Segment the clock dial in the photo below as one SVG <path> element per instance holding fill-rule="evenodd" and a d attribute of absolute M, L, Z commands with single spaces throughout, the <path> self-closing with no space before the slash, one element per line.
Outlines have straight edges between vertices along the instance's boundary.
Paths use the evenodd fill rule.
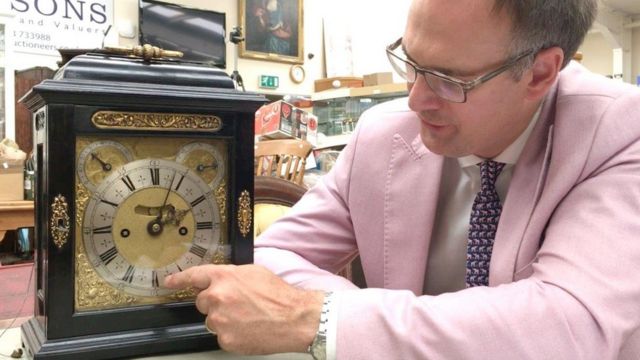
<path fill-rule="evenodd" d="M 176 162 L 159 159 L 144 159 L 128 163 L 106 178 L 88 201 L 82 228 L 83 240 L 88 259 L 100 277 L 114 287 L 132 295 L 141 296 L 162 296 L 174 292 L 162 286 L 165 277 L 195 265 L 211 263 L 220 241 L 220 215 L 210 187 L 193 170 Z"/>
<path fill-rule="evenodd" d="M 224 175 L 225 171 L 225 166 L 223 158 L 220 152 L 211 144 L 200 142 L 192 142 L 182 147 L 177 154 L 176 161 L 183 164 L 197 174 L 207 183 L 213 188 L 217 187 Z"/>
<path fill-rule="evenodd" d="M 290 69 L 290 77 L 293 82 L 297 84 L 299 84 L 303 82 L 305 78 L 305 72 L 304 68 L 300 65 L 293 65 Z"/>
<path fill-rule="evenodd" d="M 84 186 L 91 191 L 95 191 L 97 185 L 108 176 L 124 164 L 134 160 L 128 149 L 120 143 L 109 140 L 96 141 L 91 143 L 80 152 L 77 163 L 78 165 L 77 171 L 78 177 Z"/>

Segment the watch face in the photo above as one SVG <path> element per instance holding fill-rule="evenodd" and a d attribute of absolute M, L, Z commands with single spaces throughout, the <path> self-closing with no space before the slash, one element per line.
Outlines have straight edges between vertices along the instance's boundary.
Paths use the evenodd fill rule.
<path fill-rule="evenodd" d="M 188 291 L 178 292 L 163 287 L 164 277 L 199 264 L 230 262 L 225 222 L 227 173 L 226 144 L 221 140 L 199 140 L 175 138 L 117 138 L 103 139 L 84 137 L 77 141 L 77 210 L 76 239 L 83 239 L 76 242 L 76 306 L 78 310 L 101 309 L 142 304 L 166 303 L 189 299 L 192 294 Z"/>

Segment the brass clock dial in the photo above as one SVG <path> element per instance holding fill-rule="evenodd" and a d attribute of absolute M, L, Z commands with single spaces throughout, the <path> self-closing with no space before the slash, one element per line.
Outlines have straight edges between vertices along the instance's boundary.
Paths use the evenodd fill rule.
<path fill-rule="evenodd" d="M 83 240 L 76 242 L 76 307 L 77 311 L 116 308 L 136 305 L 169 303 L 189 300 L 194 297 L 191 291 L 173 292 L 162 287 L 165 276 L 196 265 L 206 263 L 229 264 L 231 256 L 226 223 L 228 204 L 227 143 L 220 139 L 202 139 L 198 141 L 187 137 L 141 137 L 118 136 L 107 139 L 88 136 L 77 138 L 76 150 L 79 155 L 77 159 L 76 214 L 76 237 Z M 112 169 L 105 171 L 102 162 L 110 164 Z"/>
<path fill-rule="evenodd" d="M 200 176 L 202 179 L 212 187 L 216 187 L 222 179 L 225 172 L 224 162 L 222 155 L 218 149 L 210 144 L 202 142 L 192 142 L 182 147 L 177 154 L 176 161 L 183 164 Z"/>
<path fill-rule="evenodd" d="M 88 259 L 98 274 L 109 284 L 131 295 L 144 296 L 163 296 L 173 292 L 162 286 L 165 277 L 195 265 L 211 263 L 220 239 L 220 216 L 210 187 L 190 169 L 176 162 L 159 159 L 143 159 L 126 164 L 105 179 L 88 202 L 82 229 L 84 244 Z"/>
<path fill-rule="evenodd" d="M 80 152 L 77 163 L 78 164 L 77 173 L 80 180 L 85 187 L 91 191 L 95 191 L 96 186 L 104 179 L 111 174 L 122 165 L 133 160 L 132 155 L 128 149 L 120 143 L 109 140 L 99 140 L 91 143 Z"/>

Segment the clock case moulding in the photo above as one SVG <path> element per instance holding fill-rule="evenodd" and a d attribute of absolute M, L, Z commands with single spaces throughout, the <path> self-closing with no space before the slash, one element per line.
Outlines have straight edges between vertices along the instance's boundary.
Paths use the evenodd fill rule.
<path fill-rule="evenodd" d="M 74 278 L 76 270 L 75 243 L 83 240 L 76 237 L 73 230 L 76 216 L 75 202 L 76 176 L 76 138 L 85 136 L 114 137 L 155 137 L 159 143 L 170 137 L 201 139 L 219 138 L 227 142 L 228 162 L 227 237 L 231 250 L 229 262 L 236 264 L 252 263 L 253 259 L 253 230 L 240 220 L 242 211 L 250 213 L 252 208 L 241 209 L 238 200 L 243 192 L 249 195 L 250 207 L 253 203 L 253 184 L 254 112 L 267 101 L 259 94 L 236 91 L 232 80 L 221 70 L 200 64 L 166 59 L 144 60 L 140 58 L 99 54 L 77 55 L 57 71 L 55 78 L 36 85 L 21 101 L 33 114 L 37 169 L 36 182 L 35 271 L 32 284 L 35 288 L 35 316 L 22 325 L 22 340 L 28 356 L 37 359 L 70 359 L 85 358 L 98 359 L 125 358 L 155 353 L 209 350 L 219 348 L 216 340 L 203 326 L 204 316 L 197 311 L 192 301 L 79 311 L 74 306 Z M 186 129 L 164 129 L 98 128 L 91 120 L 92 114 L 106 112 L 214 115 L 222 120 L 222 128 L 215 132 Z M 54 202 L 58 195 L 64 196 L 68 205 L 68 218 L 52 218 L 56 212 Z M 67 240 L 62 246 L 55 238 L 70 223 Z"/>

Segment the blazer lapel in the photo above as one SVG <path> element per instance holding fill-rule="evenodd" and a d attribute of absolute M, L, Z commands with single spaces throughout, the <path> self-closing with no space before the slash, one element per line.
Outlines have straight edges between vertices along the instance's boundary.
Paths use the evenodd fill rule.
<path fill-rule="evenodd" d="M 557 90 L 557 83 L 547 97 L 538 121 L 527 142 L 515 167 L 507 195 L 503 205 L 502 213 L 495 240 L 491 260 L 489 284 L 495 286 L 513 281 L 513 277 L 518 265 L 516 261 L 521 248 L 524 244 L 524 235 L 530 221 L 534 209 L 543 190 L 551 153 L 551 140 L 553 133 L 553 125 L 555 110 L 555 98 Z M 538 243 L 532 243 L 526 245 L 538 246 Z M 540 239 L 531 239 L 535 242 Z"/>
<path fill-rule="evenodd" d="M 419 135 L 409 144 L 397 133 L 393 140 L 393 147 L 386 180 L 384 207 L 384 288 L 409 289 L 418 295 L 422 294 L 430 239 L 435 215 L 443 163 L 443 158 L 428 151 L 424 146 Z"/>

